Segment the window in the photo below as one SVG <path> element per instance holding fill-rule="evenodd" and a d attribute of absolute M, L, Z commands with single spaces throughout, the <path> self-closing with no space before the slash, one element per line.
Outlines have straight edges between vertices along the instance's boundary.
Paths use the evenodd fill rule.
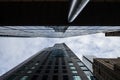
<path fill-rule="evenodd" d="M 47 69 L 51 69 L 51 66 L 47 66 Z"/>
<path fill-rule="evenodd" d="M 39 69 L 42 69 L 43 67 L 44 66 L 40 66 Z"/>
<path fill-rule="evenodd" d="M 65 65 L 65 62 L 62 62 L 62 65 Z"/>
<path fill-rule="evenodd" d="M 70 67 L 71 70 L 75 70 L 75 67 Z"/>
<path fill-rule="evenodd" d="M 40 73 L 41 71 L 42 70 L 37 70 L 36 73 Z"/>
<path fill-rule="evenodd" d="M 54 75 L 52 80 L 58 80 L 58 76 L 56 75 Z"/>
<path fill-rule="evenodd" d="M 68 75 L 63 75 L 63 80 L 69 80 Z"/>
<path fill-rule="evenodd" d="M 35 69 L 34 65 L 31 69 Z"/>
<path fill-rule="evenodd" d="M 40 61 L 37 61 L 38 64 Z"/>
<path fill-rule="evenodd" d="M 43 62 L 42 65 L 45 65 L 45 62 Z"/>
<path fill-rule="evenodd" d="M 27 65 L 25 68 L 24 66 L 24 69 L 28 69 Z"/>
<path fill-rule="evenodd" d="M 55 64 L 56 65 L 58 65 L 57 61 Z"/>
<path fill-rule="evenodd" d="M 32 73 L 32 71 L 28 71 L 27 73 Z"/>
<path fill-rule="evenodd" d="M 73 80 L 83 80 L 79 77 L 81 76 L 73 76 Z"/>
<path fill-rule="evenodd" d="M 62 66 L 62 69 L 66 69 L 66 66 Z"/>
<path fill-rule="evenodd" d="M 88 76 L 92 76 L 92 73 L 89 71 L 84 71 L 84 73 Z"/>
<path fill-rule="evenodd" d="M 92 75 L 93 76 L 91 72 L 89 71 L 84 71 L 84 72 L 88 78 L 90 80 L 91 80 Z"/>
<path fill-rule="evenodd" d="M 58 70 L 54 70 L 54 73 L 58 73 Z"/>
<path fill-rule="evenodd" d="M 52 64 L 52 61 L 51 61 L 47 64 L 50 65 Z"/>
<path fill-rule="evenodd" d="M 91 76 L 87 76 L 88 78 L 88 80 L 91 80 Z M 93 78 L 93 80 L 94 80 L 94 79 Z"/>
<path fill-rule="evenodd" d="M 28 76 L 24 76 L 19 80 L 27 80 Z"/>
<path fill-rule="evenodd" d="M 83 66 L 85 65 L 81 62 L 77 62 L 77 63 L 79 66 Z"/>
<path fill-rule="evenodd" d="M 6 80 L 14 80 L 18 77 L 15 75 L 13 75 L 11 76 Z"/>
<path fill-rule="evenodd" d="M 67 73 L 67 70 L 63 70 L 63 73 Z"/>
<path fill-rule="evenodd" d="M 42 80 L 47 80 L 48 79 L 48 75 L 43 75 Z"/>
<path fill-rule="evenodd" d="M 73 74 L 77 73 L 77 71 L 72 71 Z"/>
<path fill-rule="evenodd" d="M 49 73 L 50 71 L 51 70 L 46 70 L 45 73 Z"/>
<path fill-rule="evenodd" d="M 58 69 L 58 66 L 55 66 L 54 69 Z"/>
<path fill-rule="evenodd" d="M 81 67 L 81 68 L 83 71 L 88 70 L 86 67 Z"/>
<path fill-rule="evenodd" d="M 39 65 L 39 63 L 35 63 L 35 65 Z"/>
<path fill-rule="evenodd" d="M 73 63 L 69 63 L 69 66 L 73 66 Z"/>
<path fill-rule="evenodd" d="M 37 80 L 38 76 L 39 75 L 35 75 L 30 79 L 33 80 Z"/>

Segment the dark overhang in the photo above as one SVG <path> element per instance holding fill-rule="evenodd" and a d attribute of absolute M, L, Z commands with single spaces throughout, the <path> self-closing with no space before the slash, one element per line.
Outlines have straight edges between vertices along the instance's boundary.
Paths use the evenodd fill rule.
<path fill-rule="evenodd" d="M 55 25 L 61 26 L 59 25 L 65 26 L 63 25 L 72 26 L 74 25 L 79 26 L 111 26 L 116 25 L 116 26 L 120 25 L 120 10 L 117 9 L 120 9 L 120 4 L 119 0 L 118 2 L 113 0 L 107 1 L 106 2 L 102 0 L 96 0 L 90 1 L 86 7 L 83 10 L 77 18 L 72 23 L 68 23 L 68 20 L 69 2 L 68 0 L 40 0 L 32 1 L 28 0 L 30 1 L 25 0 L 27 1 L 0 1 L 0 26 L 9 25 L 11 26 L 20 25 L 24 26 L 22 25 L 39 26 L 37 25 L 42 26 L 42 25 L 51 26 L 52 25 L 57 26 Z"/>
<path fill-rule="evenodd" d="M 105 36 L 109 37 L 112 36 L 120 36 L 120 31 L 116 31 L 112 32 L 107 32 L 106 31 Z"/>

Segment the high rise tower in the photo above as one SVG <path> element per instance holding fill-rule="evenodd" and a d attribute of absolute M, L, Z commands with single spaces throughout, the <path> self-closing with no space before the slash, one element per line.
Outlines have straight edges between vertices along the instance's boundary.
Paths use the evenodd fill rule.
<path fill-rule="evenodd" d="M 33 56 L 25 61 L 21 64 L 16 67 L 8 72 L 2 76 L 0 80 L 2 79 L 3 80 L 94 80 L 92 74 L 84 64 L 64 43 L 60 44 L 56 44 L 52 47 L 47 48 Z"/>

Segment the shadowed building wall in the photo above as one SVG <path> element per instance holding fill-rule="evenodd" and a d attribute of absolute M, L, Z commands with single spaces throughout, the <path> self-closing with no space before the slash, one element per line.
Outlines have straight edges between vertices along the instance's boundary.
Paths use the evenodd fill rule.
<path fill-rule="evenodd" d="M 66 26 L 70 25 L 77 26 L 99 26 L 103 25 L 105 26 L 107 25 L 109 26 L 118 25 L 116 26 L 120 25 L 119 20 L 120 22 L 120 10 L 118 10 L 120 7 L 120 0 L 91 0 L 88 4 L 76 19 L 72 23 L 68 23 L 67 16 L 68 18 L 69 4 L 69 0 L 8 0 L 0 0 L 0 25 L 2 26 L 7 25 L 11 26 L 16 25 L 28 25 L 34 26 L 38 25 L 36 26 L 41 25 L 41 26 L 45 25 L 50 26 Z"/>

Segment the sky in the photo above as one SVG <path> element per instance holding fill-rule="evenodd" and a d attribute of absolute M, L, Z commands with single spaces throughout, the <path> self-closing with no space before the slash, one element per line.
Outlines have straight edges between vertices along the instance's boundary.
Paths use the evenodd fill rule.
<path fill-rule="evenodd" d="M 108 58 L 113 58 L 120 57 L 120 44 L 119 46 L 120 41 L 120 37 L 105 37 L 104 33 L 97 33 L 99 34 L 94 34 L 88 35 L 78 36 L 66 38 L 45 38 L 41 37 L 31 38 L 16 38 L 0 37 L 0 75 L 4 74 L 5 73 L 16 66 L 21 63 L 28 58 L 38 52 L 42 49 L 49 47 L 51 47 L 56 43 L 66 43 L 69 48 L 70 48 L 81 60 L 83 55 L 93 55 L 97 57 Z"/>

